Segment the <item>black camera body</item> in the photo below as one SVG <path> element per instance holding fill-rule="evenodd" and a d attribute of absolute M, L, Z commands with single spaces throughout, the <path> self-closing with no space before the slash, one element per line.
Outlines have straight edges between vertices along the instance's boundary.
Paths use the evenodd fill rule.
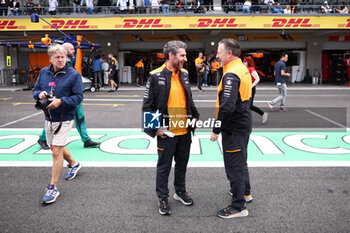
<path fill-rule="evenodd" d="M 47 107 L 52 101 L 49 100 L 49 98 L 54 98 L 49 94 L 46 95 L 47 98 L 45 99 L 41 99 L 37 100 L 36 105 L 35 103 L 35 108 L 39 110 L 43 110 L 47 108 Z"/>

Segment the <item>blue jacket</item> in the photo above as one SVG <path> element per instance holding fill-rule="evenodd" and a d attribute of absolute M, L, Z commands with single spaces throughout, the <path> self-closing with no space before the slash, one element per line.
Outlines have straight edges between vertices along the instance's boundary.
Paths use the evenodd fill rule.
<path fill-rule="evenodd" d="M 100 59 L 96 59 L 93 63 L 92 68 L 94 72 L 98 71 L 102 71 L 102 63 Z"/>
<path fill-rule="evenodd" d="M 39 95 L 42 91 L 51 92 L 51 88 L 49 85 L 49 83 L 54 81 L 56 83 L 55 94 L 55 98 L 61 99 L 62 103 L 58 108 L 54 109 L 48 109 L 51 116 L 51 120 L 54 122 L 58 122 L 62 119 L 64 121 L 73 120 L 77 105 L 82 102 L 83 98 L 83 92 L 82 79 L 80 74 L 74 69 L 66 65 L 60 72 L 54 73 L 53 66 L 51 65 L 41 70 L 37 81 L 35 84 L 33 91 L 33 96 L 35 100 L 39 100 Z"/>

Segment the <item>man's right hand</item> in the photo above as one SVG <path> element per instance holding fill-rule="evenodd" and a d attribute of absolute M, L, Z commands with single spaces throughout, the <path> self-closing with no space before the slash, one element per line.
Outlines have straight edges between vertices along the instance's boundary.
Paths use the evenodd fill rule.
<path fill-rule="evenodd" d="M 163 139 L 165 139 L 167 137 L 164 133 L 162 128 L 161 128 L 157 130 L 156 135 L 162 138 Z"/>
<path fill-rule="evenodd" d="M 39 98 L 42 99 L 46 99 L 48 94 L 46 91 L 43 91 L 39 94 Z"/>

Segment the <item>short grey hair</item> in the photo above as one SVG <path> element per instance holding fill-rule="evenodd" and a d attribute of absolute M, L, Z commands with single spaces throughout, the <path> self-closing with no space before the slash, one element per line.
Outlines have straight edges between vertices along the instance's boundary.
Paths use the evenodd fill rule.
<path fill-rule="evenodd" d="M 170 41 L 165 44 L 163 49 L 163 53 L 165 56 L 166 60 L 168 60 L 169 56 L 169 52 L 172 52 L 175 56 L 177 53 L 179 48 L 187 49 L 187 45 L 183 42 L 178 40 L 172 40 L 174 41 Z"/>
<path fill-rule="evenodd" d="M 50 58 L 51 58 L 53 54 L 57 52 L 57 51 L 62 53 L 66 55 L 64 56 L 67 56 L 67 50 L 65 49 L 64 48 L 62 45 L 58 44 L 52 44 L 48 49 L 48 54 Z"/>
<path fill-rule="evenodd" d="M 234 56 L 240 57 L 241 53 L 241 48 L 239 42 L 231 38 L 225 38 L 220 41 L 219 44 L 223 44 L 225 48 L 226 52 L 231 51 Z"/>

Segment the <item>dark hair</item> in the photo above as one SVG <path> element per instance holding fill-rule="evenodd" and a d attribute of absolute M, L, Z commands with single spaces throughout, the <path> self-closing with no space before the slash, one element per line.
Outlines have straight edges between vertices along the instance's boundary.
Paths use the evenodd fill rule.
<path fill-rule="evenodd" d="M 241 50 L 239 42 L 231 38 L 225 38 L 220 41 L 219 44 L 223 44 L 225 48 L 226 51 L 231 51 L 234 56 L 240 57 L 241 53 Z"/>
<path fill-rule="evenodd" d="M 280 60 L 282 57 L 286 57 L 284 56 L 289 55 L 285 52 L 284 52 L 280 55 Z"/>
<path fill-rule="evenodd" d="M 248 67 L 254 67 L 255 69 L 255 64 L 254 59 L 250 56 L 246 56 L 245 58 L 244 56 L 244 61 L 246 61 L 248 65 Z"/>
<path fill-rule="evenodd" d="M 165 44 L 163 49 L 163 53 L 167 61 L 169 58 L 169 52 L 172 52 L 175 56 L 177 53 L 179 48 L 187 49 L 187 45 L 183 42 L 178 40 L 172 40 L 174 41 L 170 41 Z"/>

